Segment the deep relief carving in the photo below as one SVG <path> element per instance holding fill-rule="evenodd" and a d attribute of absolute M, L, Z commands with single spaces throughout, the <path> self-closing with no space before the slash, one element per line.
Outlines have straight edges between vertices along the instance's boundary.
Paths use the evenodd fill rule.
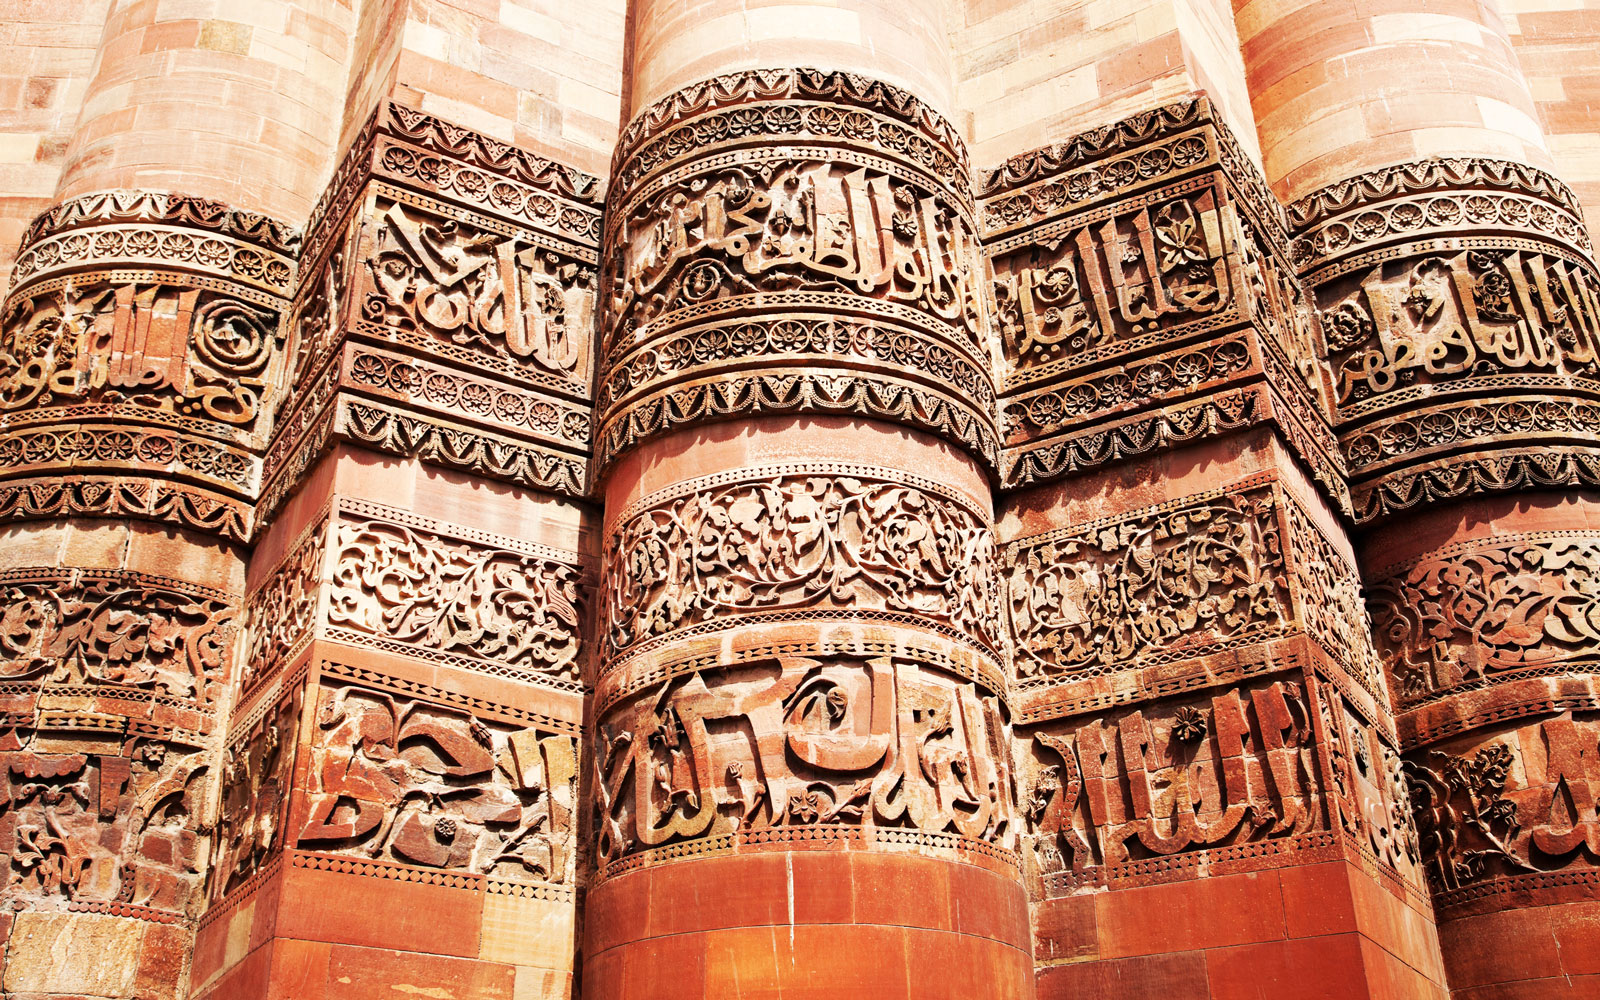
<path fill-rule="evenodd" d="M 36 220 L 13 275 L 14 288 L 0 315 L 0 476 L 58 475 L 70 488 L 89 481 L 78 472 L 128 476 L 127 484 L 151 498 L 142 503 L 61 492 L 50 507 L 69 516 L 133 516 L 157 519 L 236 539 L 245 538 L 272 411 L 285 388 L 284 339 L 278 323 L 293 274 L 299 234 L 269 218 L 233 210 L 214 202 L 152 192 L 124 191 L 94 195 L 61 204 Z M 21 495 L 4 516 L 24 519 L 44 512 Z"/>
<path fill-rule="evenodd" d="M 207 877 L 209 902 L 214 904 L 261 870 L 284 846 L 305 689 L 302 684 L 248 727 L 236 726 L 243 733 L 225 748 L 221 769 L 220 805 Z"/>
<path fill-rule="evenodd" d="M 42 738 L 30 734 L 25 740 L 9 734 L 0 756 L 0 839 L 10 855 L 0 896 L 9 909 L 99 909 L 103 912 L 138 912 L 142 909 L 186 915 L 197 901 L 211 812 L 210 754 L 189 745 L 172 744 L 158 739 L 112 737 L 80 742 L 78 752 L 55 752 L 41 748 Z"/>
<path fill-rule="evenodd" d="M 1408 387 L 1434 385 L 1464 378 L 1534 372 L 1593 378 L 1600 370 L 1600 288 L 1589 268 L 1559 256 L 1505 249 L 1483 249 L 1400 261 L 1318 288 L 1325 312 L 1330 363 L 1334 368 L 1340 410 L 1367 409 L 1356 405 Z"/>
<path fill-rule="evenodd" d="M 1326 739 L 1333 794 L 1330 798 L 1334 825 L 1355 841 L 1360 848 L 1407 882 L 1420 886 L 1422 855 L 1409 787 L 1401 759 L 1391 735 L 1362 714 L 1351 700 L 1331 684 L 1319 683 L 1317 702 Z"/>
<path fill-rule="evenodd" d="M 1282 506 L 1287 524 L 1297 601 L 1306 631 L 1321 644 L 1327 655 L 1373 698 L 1375 703 L 1386 705 L 1392 689 L 1386 687 L 1383 670 L 1373 642 L 1373 625 L 1363 601 L 1362 578 L 1352 560 L 1338 551 L 1331 540 L 1300 505 L 1287 495 Z"/>
<path fill-rule="evenodd" d="M 264 682 L 278 675 L 294 656 L 312 637 L 317 627 L 320 595 L 326 572 L 328 517 L 322 516 L 310 527 L 273 572 L 249 597 L 246 602 L 249 637 L 241 673 L 240 692 L 248 696 Z"/>
<path fill-rule="evenodd" d="M 1321 310 L 1340 442 L 1352 474 L 1352 492 L 1357 520 L 1369 521 L 1426 501 L 1540 485 L 1574 485 L 1588 482 L 1600 442 L 1591 416 L 1600 387 L 1600 286 L 1589 241 L 1570 190 L 1535 168 L 1496 160 L 1458 158 L 1402 164 L 1335 184 L 1293 206 L 1295 262 L 1314 291 Z"/>
<path fill-rule="evenodd" d="M 322 690 L 309 751 L 306 817 L 295 833 L 295 842 L 301 849 L 395 861 L 422 867 L 476 873 L 502 879 L 570 883 L 574 876 L 573 824 L 577 776 L 576 743 L 571 735 L 515 726 L 424 701 L 406 700 L 356 686 Z"/>
<path fill-rule="evenodd" d="M 1275 425 L 1337 508 L 1347 503 L 1336 443 L 1326 421 L 1318 325 L 1310 298 L 1288 263 L 1282 211 L 1205 100 L 1177 103 L 1014 159 L 989 176 L 983 210 L 995 329 L 1006 360 L 999 404 L 1004 418 L 1003 484 L 1027 486 L 1260 424 Z"/>
<path fill-rule="evenodd" d="M 457 655 L 490 659 L 529 673 L 576 679 L 582 626 L 577 568 L 546 557 L 460 542 L 432 532 L 369 519 L 340 521 L 337 530 L 337 550 L 332 559 L 328 619 L 333 628 Z"/>
<path fill-rule="evenodd" d="M 693 625 L 762 612 L 827 607 L 882 610 L 952 628 L 969 641 L 997 650 L 998 594 L 993 536 L 986 518 L 927 484 L 916 486 L 873 480 L 869 475 L 760 475 L 755 469 L 747 482 L 704 489 L 627 514 L 610 534 L 604 558 L 607 641 L 613 654 L 649 638 Z"/>
<path fill-rule="evenodd" d="M 1093 878 L 1093 870 L 1171 858 L 1182 853 L 1296 838 L 1327 828 L 1322 784 L 1318 776 L 1314 712 L 1300 683 L 1276 681 L 1207 696 L 1152 704 L 1111 717 L 1067 726 L 1052 725 L 1033 730 L 1024 779 L 1025 806 L 1034 856 L 1047 883 L 1080 884 Z"/>
<path fill-rule="evenodd" d="M 814 408 L 816 398 L 849 401 L 825 408 L 903 422 L 942 434 L 992 460 L 995 448 L 978 251 L 960 141 L 941 118 L 894 88 L 837 74 L 801 70 L 738 74 L 689 87 L 642 114 L 619 144 L 601 300 L 604 337 L 599 462 L 675 425 L 760 411 L 781 412 Z M 755 365 L 768 371 L 742 393 L 720 392 L 715 380 L 744 375 Z"/>
<path fill-rule="evenodd" d="M 1190 646 L 1196 656 L 1219 643 L 1239 643 L 1280 634 L 1293 617 L 1276 498 L 1269 486 L 1022 540 L 1005 548 L 1006 590 L 1016 678 L 1025 685 L 1132 668 L 1156 656 L 1179 657 Z"/>
<path fill-rule="evenodd" d="M 1444 906 L 1459 901 L 1475 890 L 1496 891 L 1495 881 L 1508 880 L 1512 889 L 1518 877 L 1562 870 L 1594 881 L 1593 870 L 1600 865 L 1600 816 L 1595 795 L 1600 784 L 1600 727 L 1591 716 L 1568 713 L 1492 737 L 1473 746 L 1419 752 L 1406 762 L 1405 771 L 1418 821 L 1428 877 Z"/>
<path fill-rule="evenodd" d="M 0 896 L 6 909 L 72 909 L 125 914 L 191 914 L 196 905 L 213 811 L 212 758 L 199 741 L 219 729 L 218 709 L 227 686 L 238 611 L 226 593 L 161 577 L 126 572 L 39 568 L 8 571 L 0 577 L 0 695 L 8 726 L 0 736 L 0 841 L 8 855 Z"/>
<path fill-rule="evenodd" d="M 375 244 L 361 274 L 361 319 L 463 346 L 556 376 L 580 389 L 587 383 L 587 331 L 593 326 L 593 270 L 570 257 L 458 219 L 434 216 L 397 202 L 380 201 L 375 212 Z"/>
<path fill-rule="evenodd" d="M 331 414 L 331 422 L 350 440 L 382 452 L 415 457 L 439 466 L 470 471 L 514 483 L 574 496 L 586 495 L 588 488 L 588 463 L 580 456 L 521 443 L 514 438 L 474 431 L 454 424 L 442 423 L 381 406 L 342 401 Z"/>
<path fill-rule="evenodd" d="M 1514 677 L 1583 672 L 1600 656 L 1600 608 L 1596 602 L 1595 581 L 1600 572 L 1600 540 L 1589 534 L 1548 532 L 1498 537 L 1454 545 L 1399 568 L 1370 587 L 1368 595 L 1378 647 L 1397 707 L 1403 709 L 1432 700 L 1446 693 Z"/>
<path fill-rule="evenodd" d="M 1530 217 L 1531 207 L 1505 209 L 1502 195 L 1516 195 L 1544 203 L 1546 218 L 1553 219 L 1557 213 L 1576 219 L 1582 212 L 1571 189 L 1553 175 L 1523 163 L 1479 157 L 1456 157 L 1416 161 L 1387 167 L 1333 183 L 1287 206 L 1289 222 L 1298 233 L 1294 254 L 1296 266 L 1305 267 L 1314 254 L 1333 255 L 1353 245 L 1376 241 L 1397 232 L 1412 232 L 1420 228 L 1458 224 L 1523 227 L 1541 222 Z M 1391 198 L 1409 199 L 1414 208 L 1387 206 L 1367 216 L 1369 204 Z M 1359 212 L 1352 221 L 1343 220 L 1344 212 Z M 1331 219 L 1341 221 L 1324 229 Z M 1439 199 L 1438 191 L 1451 192 Z"/>
<path fill-rule="evenodd" d="M 262 516 L 269 518 L 322 451 L 337 440 L 547 491 L 579 496 L 587 495 L 598 239 L 600 234 L 600 182 L 584 173 L 406 107 L 384 102 L 363 128 L 311 217 L 302 279 L 284 324 L 295 336 L 295 397 L 287 404 L 264 474 Z"/>
<path fill-rule="evenodd" d="M 224 593 L 143 574 L 108 571 L 40 569 L 6 571 L 0 578 L 0 679 L 46 687 L 67 686 L 136 702 L 158 699 L 210 713 L 223 695 L 237 612 Z"/>
<path fill-rule="evenodd" d="M 1055 361 L 1073 360 L 1110 344 L 1216 312 L 1229 304 L 1236 294 L 1232 286 L 1214 192 L 1205 191 L 1196 196 L 1136 206 L 1101 223 L 1065 231 L 1053 226 L 1048 235 L 994 261 L 996 321 L 1014 372 Z"/>
<path fill-rule="evenodd" d="M 361 350 L 350 358 L 350 382 L 392 398 L 429 406 L 459 416 L 482 419 L 496 426 L 523 430 L 573 446 L 584 447 L 588 444 L 591 416 L 587 409 L 564 403 L 546 396 L 517 392 L 492 382 L 469 378 L 416 358 Z"/>
<path fill-rule="evenodd" d="M 862 658 L 794 654 L 729 670 L 709 669 L 678 677 L 607 713 L 597 731 L 594 749 L 597 854 L 602 866 L 662 845 L 792 828 L 823 826 L 905 830 L 960 837 L 1013 848 L 1017 830 L 1004 718 L 999 702 L 973 685 L 918 664 L 889 656 Z"/>

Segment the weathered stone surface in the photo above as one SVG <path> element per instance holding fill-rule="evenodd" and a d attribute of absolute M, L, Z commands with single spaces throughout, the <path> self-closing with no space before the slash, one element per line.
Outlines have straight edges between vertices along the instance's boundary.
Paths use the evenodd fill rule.
<path fill-rule="evenodd" d="M 1582 215 L 1600 175 L 1588 98 L 1597 26 L 1551 0 L 1480 4 L 1155 0 L 258 0 L 2 3 L 0 193 L 0 757 L 0 993 L 23 1000 L 276 1000 L 830 997 L 1575 998 L 1600 991 L 1594 897 L 1600 882 L 1600 275 Z"/>

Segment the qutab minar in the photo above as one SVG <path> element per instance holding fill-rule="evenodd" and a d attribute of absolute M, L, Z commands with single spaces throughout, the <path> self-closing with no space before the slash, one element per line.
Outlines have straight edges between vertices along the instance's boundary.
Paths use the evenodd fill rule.
<path fill-rule="evenodd" d="M 7 72 L 0 76 L 0 533 L 0 995 L 25 1000 L 667 1000 L 759 998 L 1105 1000 L 1580 1000 L 1600 988 L 1600 278 L 1584 213 L 1600 203 L 1600 24 L 1562 0 L 594 0 L 21 0 L 0 7 Z"/>

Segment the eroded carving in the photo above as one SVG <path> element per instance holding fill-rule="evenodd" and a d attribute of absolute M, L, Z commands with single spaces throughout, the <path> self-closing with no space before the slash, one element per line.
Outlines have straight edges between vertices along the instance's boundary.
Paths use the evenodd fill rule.
<path fill-rule="evenodd" d="M 300 848 L 385 859 L 426 867 L 474 872 L 501 878 L 567 883 L 573 878 L 572 824 L 577 768 L 572 736 L 513 726 L 427 702 L 401 699 L 360 688 L 342 687 L 321 692 L 310 749 L 307 818 L 295 835 Z"/>

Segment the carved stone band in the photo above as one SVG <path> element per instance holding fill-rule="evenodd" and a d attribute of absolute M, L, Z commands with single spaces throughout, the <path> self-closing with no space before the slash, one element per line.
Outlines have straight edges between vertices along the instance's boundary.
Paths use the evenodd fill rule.
<path fill-rule="evenodd" d="M 1507 681 L 1589 673 L 1600 663 L 1600 605 L 1593 586 L 1600 567 L 1600 533 L 1573 531 L 1506 535 L 1455 544 L 1384 572 L 1367 591 L 1375 635 L 1397 711 L 1404 712 L 1448 696 Z"/>
<path fill-rule="evenodd" d="M 1594 417 L 1600 398 L 1600 278 L 1572 194 L 1560 182 L 1530 167 L 1494 160 L 1463 158 L 1412 162 L 1341 182 L 1298 202 L 1290 212 L 1298 228 L 1292 253 L 1323 314 L 1336 429 L 1349 464 L 1356 519 L 1367 522 L 1421 502 L 1537 485 L 1593 484 L 1593 452 L 1600 440 Z M 1516 456 L 1532 451 L 1543 457 L 1523 469 Z"/>
<path fill-rule="evenodd" d="M 1154 110 L 1110 130 L 1098 130 L 1011 161 L 990 175 L 982 207 L 996 328 L 1007 363 L 1001 383 L 1003 485 L 1027 486 L 1252 426 L 1273 425 L 1308 467 L 1334 507 L 1347 505 L 1337 446 L 1323 412 L 1316 323 L 1308 295 L 1288 265 L 1282 210 L 1205 99 L 1191 99 Z"/>
<path fill-rule="evenodd" d="M 1009 729 L 999 701 L 963 679 L 912 660 L 886 655 L 821 655 L 798 651 L 679 675 L 610 709 L 599 723 L 592 755 L 597 803 L 597 854 L 602 877 L 636 863 L 732 849 L 787 849 L 790 840 L 881 841 L 887 833 L 895 844 L 936 851 L 1014 849 L 1018 829 L 1007 745 Z"/>
<path fill-rule="evenodd" d="M 1182 675 L 1173 664 L 1299 634 L 1311 636 L 1326 656 L 1378 705 L 1384 701 L 1379 670 L 1366 635 L 1357 572 L 1284 485 L 1265 478 L 1223 490 L 1021 539 L 1006 546 L 1002 554 L 1016 693 L 1028 717 L 1068 692 L 1052 696 L 1047 688 L 1102 689 L 1105 676 L 1155 672 L 1169 682 Z M 1269 656 L 1251 672 L 1278 670 Z"/>
<path fill-rule="evenodd" d="M 270 219 L 202 200 L 160 193 L 123 191 L 91 196 L 56 206 L 33 224 L 14 273 L 16 283 L 0 321 L 0 477 L 86 472 L 161 480 L 160 490 L 188 498 L 179 504 L 123 504 L 123 510 L 240 540 L 248 535 L 270 415 L 287 383 L 280 317 L 293 278 L 299 234 Z M 65 512 L 102 517 L 101 507 L 68 504 Z M 21 506 L 9 509 L 10 516 L 31 517 Z"/>
<path fill-rule="evenodd" d="M 666 498 L 653 498 L 622 513 L 607 534 L 602 583 L 607 661 L 658 638 L 750 625 L 775 615 L 788 619 L 827 616 L 887 621 L 940 631 L 959 641 L 997 655 L 1001 647 L 995 549 L 988 513 L 968 499 L 930 482 L 913 484 L 884 470 L 846 469 L 823 464 L 812 471 L 800 465 L 764 473 L 754 468 L 730 482 L 689 483 Z"/>
<path fill-rule="evenodd" d="M 290 548 L 280 565 L 246 599 L 251 638 L 240 681 L 240 696 L 247 698 L 280 675 L 314 637 L 369 648 L 579 693 L 581 576 L 576 554 L 424 519 L 375 503 L 341 497 Z"/>
<path fill-rule="evenodd" d="M 1600 740 L 1600 716 L 1593 712 L 1556 712 L 1458 739 L 1442 746 L 1408 754 L 1405 772 L 1418 820 L 1425 864 L 1437 907 L 1452 916 L 1504 908 L 1507 893 L 1544 902 L 1592 899 L 1600 883 L 1600 819 L 1595 812 L 1600 783 L 1595 764 L 1595 749 Z"/>
<path fill-rule="evenodd" d="M 596 461 L 602 467 L 627 447 L 677 427 L 758 412 L 852 413 L 916 426 L 958 443 L 993 468 L 997 452 L 975 220 L 960 141 L 942 118 L 894 88 L 837 74 L 789 70 L 741 74 L 690 87 L 640 116 L 618 150 L 606 232 L 601 304 L 603 338 Z"/>

